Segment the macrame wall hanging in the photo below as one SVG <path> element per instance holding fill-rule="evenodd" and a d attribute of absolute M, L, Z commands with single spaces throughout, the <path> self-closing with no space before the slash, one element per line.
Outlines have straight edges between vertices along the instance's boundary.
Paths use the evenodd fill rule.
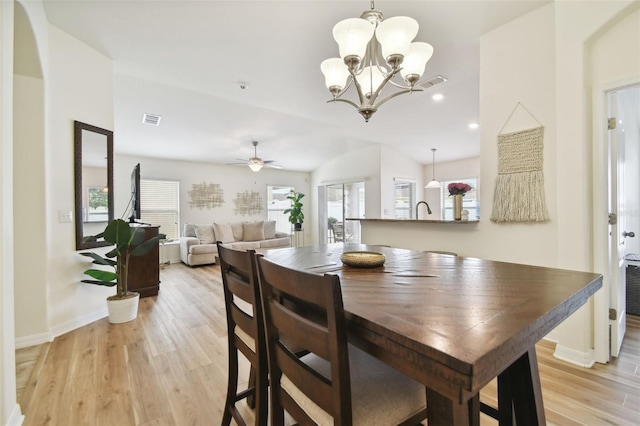
<path fill-rule="evenodd" d="M 498 158 L 499 168 L 495 187 L 493 211 L 491 217 L 492 222 L 540 222 L 548 220 L 548 214 L 545 201 L 543 167 L 543 145 L 544 127 L 519 101 L 498 134 Z M 505 127 L 518 107 L 522 107 L 541 126 L 510 133 L 502 133 Z"/>

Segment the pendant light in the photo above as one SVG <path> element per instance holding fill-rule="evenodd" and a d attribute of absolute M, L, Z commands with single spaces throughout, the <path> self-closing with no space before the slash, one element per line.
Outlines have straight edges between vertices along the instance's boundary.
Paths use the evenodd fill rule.
<path fill-rule="evenodd" d="M 435 154 L 436 148 L 431 148 L 433 160 L 432 158 L 432 180 L 424 187 L 427 189 L 440 189 L 442 185 L 441 184 L 440 182 L 435 179 Z"/>

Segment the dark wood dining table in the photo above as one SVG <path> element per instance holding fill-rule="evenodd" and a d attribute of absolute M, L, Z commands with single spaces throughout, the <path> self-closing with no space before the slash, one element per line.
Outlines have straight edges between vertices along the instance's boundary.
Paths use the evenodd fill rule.
<path fill-rule="evenodd" d="M 356 244 L 330 244 L 324 245 L 261 251 L 264 256 L 274 262 L 293 269 L 322 274 L 328 273 L 340 276 L 350 341 L 369 353 L 425 385 L 427 389 L 428 426 L 480 424 L 480 410 L 498 419 L 501 425 L 518 424 L 546 424 L 535 348 L 535 344 L 587 301 L 602 285 L 602 276 L 598 274 L 385 247 Z M 382 252 L 386 257 L 383 267 L 361 268 L 343 265 L 340 258 L 343 251 L 364 251 Z M 498 407 L 489 407 L 479 402 L 479 391 L 497 376 L 498 380 Z"/>

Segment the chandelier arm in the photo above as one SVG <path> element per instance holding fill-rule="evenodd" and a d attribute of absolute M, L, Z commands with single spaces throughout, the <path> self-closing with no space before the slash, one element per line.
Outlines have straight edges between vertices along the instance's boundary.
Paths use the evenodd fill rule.
<path fill-rule="evenodd" d="M 402 85 L 397 83 L 392 80 L 390 80 L 389 83 L 390 83 L 394 86 L 400 89 L 407 89 L 411 90 L 413 88 L 410 86 Z M 414 91 L 417 91 L 422 89 L 414 89 Z"/>
<path fill-rule="evenodd" d="M 395 97 L 403 94 L 410 93 L 414 91 L 422 91 L 422 89 L 405 89 L 405 90 L 398 92 L 395 93 L 385 98 L 375 105 L 374 104 L 374 108 L 379 108 L 382 104 Z"/>
<path fill-rule="evenodd" d="M 364 104 L 365 102 L 365 97 L 364 97 L 360 83 L 357 80 L 353 71 L 351 69 L 350 71 L 352 79 L 357 91 L 360 103 L 360 104 Z"/>
<path fill-rule="evenodd" d="M 349 79 L 344 89 L 334 97 L 336 99 L 342 96 L 350 87 L 354 80 L 352 77 L 351 79 Z"/>
<path fill-rule="evenodd" d="M 377 97 L 386 84 L 396 75 L 399 70 L 397 68 L 387 75 L 383 81 L 372 95 L 370 98 L 370 104 L 374 104 Z M 390 97 L 386 99 L 383 102 L 390 98 Z"/>
<path fill-rule="evenodd" d="M 337 99 L 335 99 L 328 101 L 327 102 L 327 103 L 334 102 L 342 102 L 347 103 L 351 105 L 357 109 L 361 106 L 352 101 L 347 99 L 335 98 Z"/>

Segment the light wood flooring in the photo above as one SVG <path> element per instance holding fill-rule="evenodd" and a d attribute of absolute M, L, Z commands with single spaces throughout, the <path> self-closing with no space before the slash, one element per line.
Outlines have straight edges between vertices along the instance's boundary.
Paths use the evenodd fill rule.
<path fill-rule="evenodd" d="M 215 266 L 190 268 L 180 264 L 172 264 L 161 270 L 160 296 L 141 299 L 138 318 L 130 323 L 114 325 L 103 319 L 56 338 L 50 345 L 17 351 L 20 401 L 25 418 L 24 425 L 101 425 L 118 426 L 131 425 L 158 426 L 219 425 L 226 386 L 226 336 L 224 307 L 219 268 Z M 547 342 L 538 343 L 537 349 L 547 421 L 551 425 L 640 425 L 640 316 L 627 316 L 627 332 L 620 356 L 608 365 L 597 364 L 592 370 L 576 367 L 553 358 L 553 345 Z M 483 389 L 482 400 L 491 403 L 495 401 L 495 382 Z M 481 425 L 496 425 L 495 421 L 483 415 Z M 241 377 L 248 377 L 248 369 L 245 363 Z"/>

